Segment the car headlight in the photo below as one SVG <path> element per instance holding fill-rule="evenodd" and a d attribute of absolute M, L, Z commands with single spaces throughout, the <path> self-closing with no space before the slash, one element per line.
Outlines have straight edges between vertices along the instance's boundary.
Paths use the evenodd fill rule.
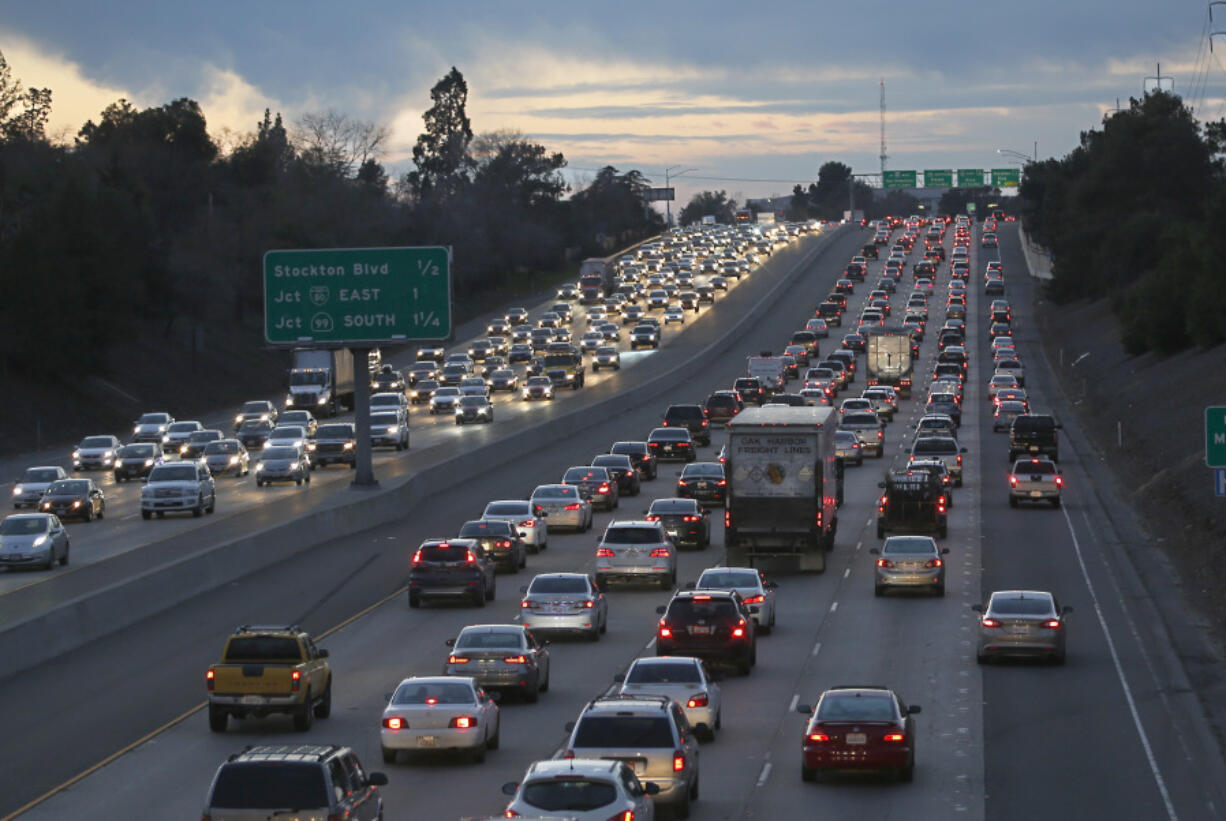
<path fill-rule="evenodd" d="M 179 450 L 181 455 L 185 454 L 189 451 L 189 446 L 185 444 L 185 445 L 180 446 Z"/>
<path fill-rule="evenodd" d="M 232 465 L 237 465 L 239 461 L 238 457 L 236 456 L 231 456 L 229 460 L 229 464 Z"/>
<path fill-rule="evenodd" d="M 154 459 L 150 458 L 151 459 L 146 459 L 144 463 L 146 467 L 152 467 L 154 464 Z"/>
<path fill-rule="evenodd" d="M 460 415 L 463 413 L 463 409 L 459 407 L 456 407 L 455 410 L 456 415 Z"/>
<path fill-rule="evenodd" d="M 264 464 L 262 461 L 257 463 L 256 467 L 256 471 L 259 472 L 263 470 L 264 468 Z"/>
<path fill-rule="evenodd" d="M 328 398 L 326 394 L 321 394 L 317 401 L 317 405 L 321 406 L 326 404 Z"/>
<path fill-rule="evenodd" d="M 13 496 L 21 495 L 23 492 L 23 488 L 20 484 L 14 486 L 13 491 Z"/>
<path fill-rule="evenodd" d="M 47 543 L 48 539 L 48 535 L 42 535 L 33 541 L 32 546 L 35 547 L 40 547 Z"/>
<path fill-rule="evenodd" d="M 74 509 L 80 507 L 82 503 L 80 500 L 74 500 L 72 506 Z"/>
<path fill-rule="evenodd" d="M 134 426 L 133 431 L 134 434 L 138 434 L 140 431 L 140 427 L 138 426 Z"/>
<path fill-rule="evenodd" d="M 235 424 L 240 424 L 243 420 L 243 418 L 241 414 L 235 417 Z"/>
<path fill-rule="evenodd" d="M 75 449 L 72 453 L 73 458 L 75 459 L 79 459 L 81 455 L 81 453 L 79 449 Z"/>
<path fill-rule="evenodd" d="M 307 445 L 307 451 L 313 451 L 317 449 L 317 443 L 313 442 L 309 442 Z"/>
<path fill-rule="evenodd" d="M 353 442 L 345 442 L 343 446 L 343 449 L 348 450 L 353 449 L 355 445 Z"/>
<path fill-rule="evenodd" d="M 293 406 L 295 399 L 293 394 L 287 394 L 285 400 L 285 406 Z"/>
<path fill-rule="evenodd" d="M 397 434 L 399 431 L 399 425 L 392 425 L 387 427 L 387 434 Z"/>

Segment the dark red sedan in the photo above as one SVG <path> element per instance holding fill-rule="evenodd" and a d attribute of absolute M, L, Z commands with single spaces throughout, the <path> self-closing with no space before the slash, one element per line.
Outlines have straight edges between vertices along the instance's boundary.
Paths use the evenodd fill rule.
<path fill-rule="evenodd" d="M 914 722 L 912 716 L 920 712 L 920 706 L 905 704 L 894 691 L 885 688 L 869 686 L 826 689 L 815 707 L 798 705 L 797 712 L 811 715 L 802 738 L 802 780 L 815 781 L 831 771 L 879 771 L 896 775 L 902 781 L 912 781 L 915 762 Z"/>

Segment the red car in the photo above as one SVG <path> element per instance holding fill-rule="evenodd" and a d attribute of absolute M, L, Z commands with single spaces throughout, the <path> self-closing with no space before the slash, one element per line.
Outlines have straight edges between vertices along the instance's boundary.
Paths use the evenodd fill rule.
<path fill-rule="evenodd" d="M 811 716 L 806 726 L 802 741 L 802 780 L 814 782 L 831 770 L 869 770 L 893 773 L 902 781 L 912 781 L 915 762 L 915 730 L 912 716 L 920 712 L 919 705 L 906 705 L 893 690 L 874 686 L 852 687 L 831 688 L 822 694 L 816 706 L 799 705 L 797 711 Z"/>

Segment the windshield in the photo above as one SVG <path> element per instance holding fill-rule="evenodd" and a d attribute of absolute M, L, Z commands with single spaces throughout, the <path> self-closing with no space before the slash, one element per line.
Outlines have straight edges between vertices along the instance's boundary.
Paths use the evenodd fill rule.
<path fill-rule="evenodd" d="M 635 664 L 625 679 L 627 684 L 699 684 L 702 680 L 696 663 L 692 661 L 670 661 Z"/>
<path fill-rule="evenodd" d="M 95 437 L 88 437 L 81 442 L 80 447 L 85 448 L 101 448 L 110 447 L 113 443 L 111 437 L 97 436 Z"/>
<path fill-rule="evenodd" d="M 572 777 L 568 777 L 564 780 L 546 780 L 531 782 L 523 786 L 518 798 L 528 805 L 546 812 L 587 812 L 607 807 L 616 800 L 618 794 L 614 785 L 608 782 Z M 619 812 L 616 817 L 621 818 L 624 814 Z"/>
<path fill-rule="evenodd" d="M 270 439 L 300 439 L 305 437 L 305 430 L 300 427 L 290 427 L 278 426 L 271 431 Z"/>
<path fill-rule="evenodd" d="M 607 716 L 586 716 L 580 722 L 575 732 L 571 748 L 622 748 L 643 749 L 673 747 L 674 743 L 669 720 L 665 717 Z"/>
<path fill-rule="evenodd" d="M 168 415 L 163 413 L 153 413 L 142 415 L 136 424 L 143 425 L 159 425 L 167 423 L 169 419 Z"/>
<path fill-rule="evenodd" d="M 196 482 L 197 476 L 195 465 L 168 465 L 160 466 L 153 471 L 150 476 L 150 483 L 165 481 L 185 481 Z"/>
<path fill-rule="evenodd" d="M 827 696 L 822 699 L 817 716 L 818 721 L 893 721 L 896 717 L 892 696 L 884 695 L 847 694 L 849 695 Z"/>
<path fill-rule="evenodd" d="M 391 702 L 398 705 L 431 704 L 475 704 L 475 694 L 471 686 L 463 683 L 443 682 L 405 682 L 396 690 Z"/>
<path fill-rule="evenodd" d="M 478 520 L 467 522 L 463 525 L 459 533 L 459 538 L 479 538 L 493 536 L 508 536 L 511 531 L 509 523 L 500 520 L 488 521 Z"/>
<path fill-rule="evenodd" d="M 213 441 L 221 438 L 221 435 L 219 431 L 195 431 L 189 437 L 189 442 L 194 443 Z"/>
<path fill-rule="evenodd" d="M 227 441 L 217 441 L 209 443 L 206 447 L 204 451 L 206 455 L 227 454 L 234 454 L 238 453 L 239 444 L 237 441 L 229 440 Z"/>
<path fill-rule="evenodd" d="M 323 768 L 316 763 L 269 761 L 232 763 L 223 766 L 216 779 L 210 802 L 210 809 L 303 810 L 330 807 Z"/>
<path fill-rule="evenodd" d="M 292 447 L 270 447 L 262 451 L 261 459 L 266 460 L 291 460 L 297 458 L 297 449 Z"/>
<path fill-rule="evenodd" d="M 48 532 L 49 528 L 49 518 L 38 516 L 40 517 L 8 517 L 0 525 L 0 535 L 16 536 L 21 535 L 31 535 Z"/>
<path fill-rule="evenodd" d="M 60 480 L 55 482 L 49 486 L 47 493 L 53 495 L 62 494 L 84 495 L 88 490 L 89 480 L 77 480 Z"/>
<path fill-rule="evenodd" d="M 353 432 L 349 425 L 340 424 L 342 425 L 325 425 L 319 428 L 317 432 L 317 440 L 331 438 L 340 438 L 345 439 L 353 437 Z"/>
<path fill-rule="evenodd" d="M 370 418 L 370 425 L 373 427 L 379 427 L 399 425 L 399 417 L 395 414 L 372 414 Z"/>
<path fill-rule="evenodd" d="M 320 371 L 293 371 L 290 375 L 290 386 L 323 386 L 327 384 L 327 376 L 326 372 Z"/>
<path fill-rule="evenodd" d="M 520 650 L 522 633 L 506 631 L 471 631 L 461 634 L 454 646 L 454 650 L 507 649 Z"/>
<path fill-rule="evenodd" d="M 578 577 L 544 577 L 535 579 L 528 590 L 528 594 L 586 594 L 588 590 L 586 579 Z"/>
<path fill-rule="evenodd" d="M 268 412 L 267 406 L 264 402 L 260 402 L 248 402 L 243 405 L 240 412 L 244 414 L 251 413 L 264 413 Z"/>
<path fill-rule="evenodd" d="M 696 587 L 703 589 L 757 588 L 760 580 L 756 573 L 743 571 L 717 571 L 703 573 Z"/>
<path fill-rule="evenodd" d="M 271 423 L 265 420 L 247 420 L 242 423 L 240 430 L 244 432 L 261 431 L 267 431 L 271 430 Z"/>
<path fill-rule="evenodd" d="M 41 483 L 54 481 L 59 475 L 59 471 L 54 468 L 30 468 L 25 471 L 21 481 L 28 483 Z"/>
<path fill-rule="evenodd" d="M 183 432 L 193 431 L 198 429 L 198 423 L 194 422 L 176 422 L 168 427 L 168 432 L 180 433 Z"/>

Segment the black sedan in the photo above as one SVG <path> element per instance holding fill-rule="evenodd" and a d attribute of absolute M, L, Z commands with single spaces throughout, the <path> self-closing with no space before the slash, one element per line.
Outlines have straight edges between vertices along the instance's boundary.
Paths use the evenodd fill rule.
<path fill-rule="evenodd" d="M 671 498 L 656 499 L 647 510 L 646 521 L 659 521 L 676 546 L 691 546 L 703 550 L 710 544 L 710 520 L 708 512 L 694 499 Z"/>
<path fill-rule="evenodd" d="M 718 462 L 697 462 L 686 465 L 678 479 L 676 489 L 677 497 L 693 499 L 704 505 L 725 506 L 727 485 L 723 465 Z"/>

